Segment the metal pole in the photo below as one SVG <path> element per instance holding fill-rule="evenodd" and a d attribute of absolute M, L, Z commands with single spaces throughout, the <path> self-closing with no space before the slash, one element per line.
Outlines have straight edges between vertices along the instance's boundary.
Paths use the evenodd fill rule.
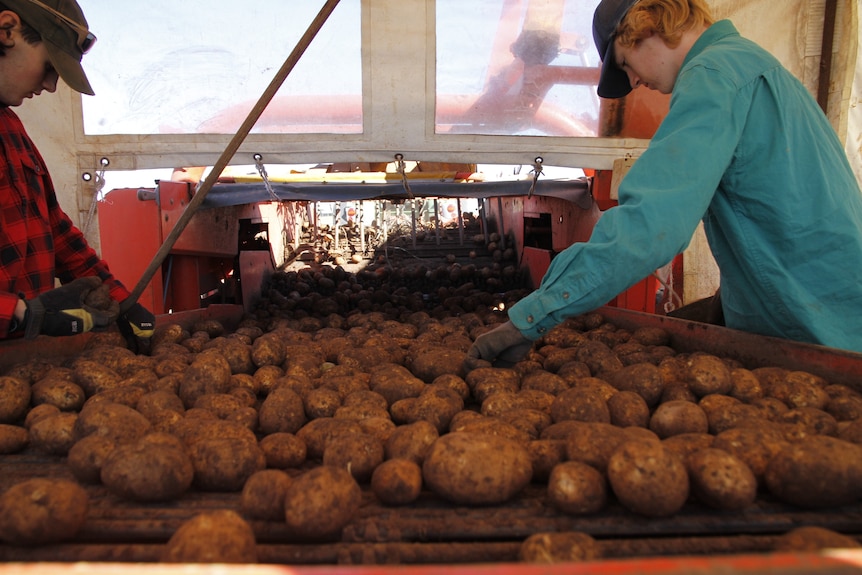
<path fill-rule="evenodd" d="M 250 131 L 336 6 L 340 0 L 328 0 L 319 12 L 246 118 L 190 201 L 188 205 L 163 243 L 129 297 L 120 304 L 120 313 L 125 313 L 134 305 L 166 258 L 178 238 L 203 201 Z"/>
<path fill-rule="evenodd" d="M 456 198 L 457 219 L 459 232 L 459 245 L 464 246 L 464 228 L 462 214 L 460 198 Z"/>

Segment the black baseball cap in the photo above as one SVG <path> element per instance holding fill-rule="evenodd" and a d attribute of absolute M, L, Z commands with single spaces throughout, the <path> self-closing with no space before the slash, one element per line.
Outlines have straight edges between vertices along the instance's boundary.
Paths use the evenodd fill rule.
<path fill-rule="evenodd" d="M 57 73 L 71 88 L 81 93 L 93 95 L 94 92 L 81 65 L 82 57 L 96 41 L 96 37 L 89 31 L 89 27 L 81 9 L 75 0 L 2 0 L 8 9 L 17 13 L 21 19 L 38 32 L 46 46 L 49 58 Z"/>
<path fill-rule="evenodd" d="M 602 58 L 602 67 L 597 92 L 600 97 L 607 98 L 620 98 L 626 96 L 632 89 L 627 74 L 615 65 L 613 52 L 614 40 L 618 26 L 628 11 L 638 0 L 602 0 L 595 11 L 593 21 L 593 38 L 600 57 Z"/>

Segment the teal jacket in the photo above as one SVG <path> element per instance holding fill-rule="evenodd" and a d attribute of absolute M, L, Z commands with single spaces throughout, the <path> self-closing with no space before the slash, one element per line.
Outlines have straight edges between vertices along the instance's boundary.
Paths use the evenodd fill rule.
<path fill-rule="evenodd" d="M 709 27 L 690 50 L 676 80 L 667 115 L 648 147 L 619 186 L 619 205 L 606 211 L 597 223 L 589 242 L 574 244 L 555 256 L 540 286 L 508 311 L 511 321 L 527 337 L 534 340 L 567 317 L 596 309 L 670 260 L 687 246 L 701 219 L 720 272 L 723 311 L 727 326 L 745 331 L 862 352 L 862 194 L 836 134 L 808 90 L 769 53 L 740 36 L 731 22 L 722 20 Z"/>

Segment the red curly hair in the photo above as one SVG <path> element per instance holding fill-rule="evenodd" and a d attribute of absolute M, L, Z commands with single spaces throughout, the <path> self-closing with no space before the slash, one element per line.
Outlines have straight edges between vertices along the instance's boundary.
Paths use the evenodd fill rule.
<path fill-rule="evenodd" d="M 653 34 L 657 34 L 669 47 L 674 48 L 679 44 L 683 32 L 695 27 L 708 26 L 714 23 L 714 19 L 705 0 L 640 0 L 631 7 L 617 28 L 616 38 L 624 47 L 631 47 Z"/>

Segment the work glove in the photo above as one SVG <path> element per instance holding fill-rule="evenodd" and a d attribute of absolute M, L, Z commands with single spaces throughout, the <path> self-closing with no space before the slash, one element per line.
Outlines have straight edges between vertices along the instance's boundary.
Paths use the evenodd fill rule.
<path fill-rule="evenodd" d="M 105 310 L 87 304 L 87 297 L 102 286 L 102 280 L 95 276 L 87 276 L 53 289 L 25 302 L 27 309 L 24 322 L 25 338 L 34 338 L 40 334 L 51 336 L 70 336 L 109 326 L 119 316 L 119 304 L 114 301 Z"/>
<path fill-rule="evenodd" d="M 500 325 L 476 338 L 473 344 L 467 353 L 468 359 L 466 363 L 467 367 L 476 366 L 476 360 L 485 360 L 497 366 L 510 366 L 524 359 L 534 343 L 524 336 L 509 320 Z"/>
<path fill-rule="evenodd" d="M 155 325 L 155 315 L 139 303 L 135 303 L 131 308 L 117 319 L 117 324 L 121 333 L 125 339 L 130 350 L 138 354 L 149 354 L 150 350 L 150 344 Z"/>

